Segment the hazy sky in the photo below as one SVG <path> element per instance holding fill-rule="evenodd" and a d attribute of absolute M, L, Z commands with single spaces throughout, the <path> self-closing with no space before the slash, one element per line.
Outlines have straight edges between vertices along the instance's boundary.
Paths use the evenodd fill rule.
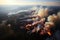
<path fill-rule="evenodd" d="M 17 0 L 20 1 L 24 1 L 35 2 L 51 2 L 54 1 L 52 2 L 60 1 L 60 0 Z"/>
<path fill-rule="evenodd" d="M 0 0 L 0 5 L 49 5 L 56 6 L 60 6 L 59 3 L 60 5 L 60 0 Z"/>

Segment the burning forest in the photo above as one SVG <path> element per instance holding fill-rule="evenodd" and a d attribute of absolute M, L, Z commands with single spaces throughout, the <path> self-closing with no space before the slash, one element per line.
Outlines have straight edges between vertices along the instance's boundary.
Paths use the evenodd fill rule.
<path fill-rule="evenodd" d="M 3 40 L 8 40 L 6 39 L 10 40 L 8 39 L 13 40 L 19 40 L 17 39 L 22 40 L 60 40 L 59 36 L 60 34 L 59 35 L 60 31 L 60 10 L 57 11 L 57 13 L 54 7 L 54 11 L 52 8 L 46 7 L 47 8 L 42 7 L 36 8 L 38 7 L 34 8 L 36 7 L 32 8 L 28 9 L 30 10 L 26 10 L 14 12 L 16 14 L 8 15 L 7 18 L 2 18 L 2 20 L 0 22 L 0 36 L 1 34 L 0 39 Z M 11 13 L 12 13 L 12 12 L 11 11 Z"/>

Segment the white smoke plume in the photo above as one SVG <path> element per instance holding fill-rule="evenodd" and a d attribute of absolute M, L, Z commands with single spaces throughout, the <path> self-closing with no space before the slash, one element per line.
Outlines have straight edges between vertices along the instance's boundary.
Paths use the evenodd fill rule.
<path fill-rule="evenodd" d="M 47 8 L 43 9 L 45 8 L 40 8 L 37 15 L 41 17 L 45 17 L 48 16 L 49 9 Z"/>
<path fill-rule="evenodd" d="M 60 10 L 57 14 L 57 15 L 59 18 L 60 21 Z"/>

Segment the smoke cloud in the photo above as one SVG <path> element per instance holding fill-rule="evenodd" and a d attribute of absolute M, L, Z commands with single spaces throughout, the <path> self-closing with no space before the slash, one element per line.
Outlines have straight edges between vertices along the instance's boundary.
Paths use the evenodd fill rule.
<path fill-rule="evenodd" d="M 40 8 L 37 15 L 41 17 L 47 17 L 48 15 L 49 9 L 47 8 L 43 9 L 45 8 Z"/>

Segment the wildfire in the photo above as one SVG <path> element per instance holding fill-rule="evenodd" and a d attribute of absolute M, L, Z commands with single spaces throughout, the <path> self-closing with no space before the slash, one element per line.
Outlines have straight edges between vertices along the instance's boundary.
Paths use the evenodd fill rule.
<path fill-rule="evenodd" d="M 33 15 L 36 16 L 36 19 L 35 18 L 32 18 L 32 20 L 35 20 L 32 24 L 28 24 L 26 25 L 26 29 L 30 30 L 30 28 L 34 28 L 32 29 L 32 33 L 34 33 L 34 32 L 39 32 L 40 31 L 40 33 L 42 35 L 47 33 L 50 36 L 52 35 L 52 31 L 51 31 L 51 28 L 55 27 L 55 22 L 57 22 L 58 18 L 59 15 L 57 14 L 56 16 L 55 14 L 51 15 L 48 14 L 49 11 L 48 8 L 45 8 L 45 9 L 44 8 L 40 8 L 37 14 L 37 15 Z M 45 21 L 46 19 L 47 18 L 47 21 Z M 48 16 L 48 17 L 47 17 Z M 46 17 L 46 18 L 45 17 Z M 37 20 L 36 20 L 37 19 Z M 36 26 L 37 25 L 37 26 Z"/>

